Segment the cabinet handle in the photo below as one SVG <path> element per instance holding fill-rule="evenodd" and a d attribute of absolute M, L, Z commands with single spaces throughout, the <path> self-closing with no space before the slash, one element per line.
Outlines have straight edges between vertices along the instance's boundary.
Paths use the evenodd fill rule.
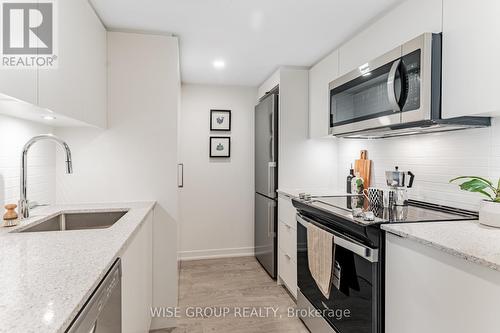
<path fill-rule="evenodd" d="M 184 175 L 183 170 L 184 166 L 183 163 L 179 163 L 177 169 L 177 176 L 178 186 L 179 188 L 183 188 L 184 182 Z"/>

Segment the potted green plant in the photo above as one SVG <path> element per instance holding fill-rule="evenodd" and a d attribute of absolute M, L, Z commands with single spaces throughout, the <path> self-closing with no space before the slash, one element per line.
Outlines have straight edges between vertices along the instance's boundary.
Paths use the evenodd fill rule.
<path fill-rule="evenodd" d="M 464 180 L 466 181 L 459 185 L 460 189 L 466 191 L 478 193 L 487 198 L 481 202 L 479 213 L 479 222 L 482 224 L 495 227 L 500 227 L 500 179 L 497 184 L 497 185 L 485 178 L 474 176 L 462 176 L 450 180 L 450 183 L 459 180 Z"/>

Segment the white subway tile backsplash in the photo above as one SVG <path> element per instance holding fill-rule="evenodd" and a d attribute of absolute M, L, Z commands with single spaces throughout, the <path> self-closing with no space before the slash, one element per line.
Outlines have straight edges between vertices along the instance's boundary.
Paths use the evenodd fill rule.
<path fill-rule="evenodd" d="M 8 203 L 15 203 L 19 200 L 20 166 L 21 153 L 23 145 L 32 137 L 39 134 L 51 133 L 52 129 L 48 126 L 19 119 L 4 116 L 0 116 L 0 216 L 3 215 L 3 206 Z M 36 201 L 39 203 L 53 203 L 55 199 L 55 145 L 50 142 L 39 142 L 31 148 L 28 158 L 28 196 L 31 201 Z"/>
<path fill-rule="evenodd" d="M 397 165 L 402 170 L 409 170 L 416 174 L 414 187 L 410 192 L 410 197 L 415 199 L 436 202 L 442 204 L 477 210 L 482 197 L 477 194 L 460 191 L 457 184 L 449 184 L 449 180 L 460 175 L 477 175 L 491 178 L 496 183 L 500 177 L 500 123 L 494 118 L 492 128 L 475 129 L 453 132 L 410 136 L 387 139 L 371 140 L 356 140 L 344 139 L 338 140 L 338 178 L 341 184 L 347 175 L 350 164 L 359 157 L 359 151 L 366 148 L 369 152 L 367 157 L 372 160 L 372 184 L 376 186 L 385 186 L 385 171 L 393 169 Z"/>

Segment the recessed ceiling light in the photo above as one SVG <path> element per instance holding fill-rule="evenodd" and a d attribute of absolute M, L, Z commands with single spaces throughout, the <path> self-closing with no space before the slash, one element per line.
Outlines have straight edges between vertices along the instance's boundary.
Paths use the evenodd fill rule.
<path fill-rule="evenodd" d="M 56 117 L 49 115 L 45 115 L 41 117 L 45 120 L 55 120 L 56 118 Z"/>
<path fill-rule="evenodd" d="M 215 60 L 213 63 L 213 67 L 216 69 L 221 69 L 225 68 L 225 62 L 222 60 Z"/>

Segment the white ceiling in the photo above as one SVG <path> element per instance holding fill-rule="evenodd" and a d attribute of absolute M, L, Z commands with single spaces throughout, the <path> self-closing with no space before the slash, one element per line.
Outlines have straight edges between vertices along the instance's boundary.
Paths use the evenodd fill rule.
<path fill-rule="evenodd" d="M 280 65 L 310 66 L 373 20 L 403 0 L 90 0 L 108 28 L 172 33 L 180 38 L 181 72 L 183 82 L 195 83 L 257 86 Z M 224 69 L 218 70 L 213 67 L 213 61 L 223 59 L 226 65 Z"/>

